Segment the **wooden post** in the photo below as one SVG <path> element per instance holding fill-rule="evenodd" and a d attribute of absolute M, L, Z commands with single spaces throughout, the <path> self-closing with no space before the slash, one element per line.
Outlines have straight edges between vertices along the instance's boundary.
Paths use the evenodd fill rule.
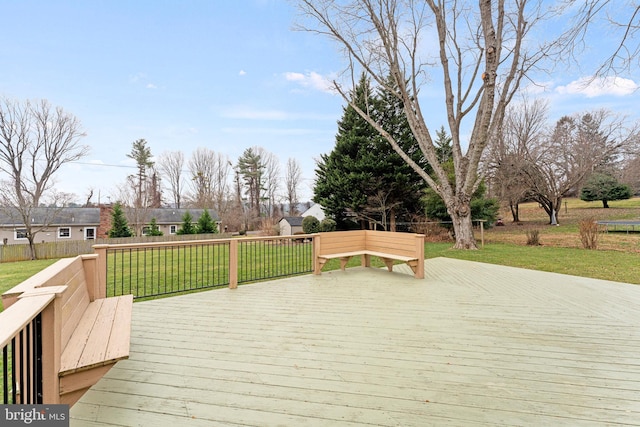
<path fill-rule="evenodd" d="M 107 294 L 107 251 L 109 245 L 103 244 L 99 245 L 93 245 L 94 254 L 97 254 L 97 258 L 95 267 L 96 269 L 96 283 L 94 288 L 98 291 L 94 295 L 95 298 L 106 298 Z"/>
<path fill-rule="evenodd" d="M 321 266 L 319 260 L 320 251 L 321 247 L 321 235 L 318 233 L 312 235 L 313 252 L 313 256 L 314 270 L 312 274 L 317 275 L 321 274 Z"/>
<path fill-rule="evenodd" d="M 60 404 L 60 383 L 58 374 L 60 370 L 62 349 L 61 340 L 62 321 L 61 294 L 58 294 L 54 300 L 42 311 L 42 370 L 43 392 L 43 402 L 47 404 Z"/>
<path fill-rule="evenodd" d="M 484 221 L 482 220 L 480 221 L 481 239 L 481 248 L 484 248 L 484 226 L 483 228 Z"/>
<path fill-rule="evenodd" d="M 81 256 L 87 289 L 90 301 L 95 301 L 97 295 L 105 294 L 100 298 L 106 298 L 106 288 L 104 293 L 101 290 L 98 274 L 97 265 L 99 255 L 94 253 L 95 254 L 85 254 Z"/>
<path fill-rule="evenodd" d="M 424 279 L 424 260 L 425 256 L 424 253 L 425 239 L 425 235 L 421 234 L 417 234 L 415 243 L 416 247 L 416 252 L 418 260 L 418 264 L 416 268 L 415 277 L 419 279 Z"/>
<path fill-rule="evenodd" d="M 238 285 L 238 241 L 235 239 L 231 239 L 229 242 L 229 289 L 236 289 Z"/>

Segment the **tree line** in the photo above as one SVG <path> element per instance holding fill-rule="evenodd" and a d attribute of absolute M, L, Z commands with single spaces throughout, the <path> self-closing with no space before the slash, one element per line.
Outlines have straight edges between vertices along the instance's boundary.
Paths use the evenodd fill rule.
<path fill-rule="evenodd" d="M 294 215 L 298 213 L 300 187 L 302 183 L 302 171 L 298 161 L 292 157 L 288 159 L 284 176 L 278 159 L 274 154 L 259 146 L 247 148 L 234 164 L 227 155 L 205 147 L 197 148 L 186 161 L 183 151 L 165 151 L 156 158 L 152 154 L 149 144 L 144 138 L 133 142 L 128 157 L 136 161 L 137 173 L 128 176 L 125 182 L 118 186 L 116 199 L 123 208 L 129 221 L 139 228 L 149 223 L 149 209 L 165 206 L 180 208 L 193 208 L 210 209 L 217 214 L 229 231 L 243 231 L 261 228 L 264 222 L 271 224 L 285 214 Z M 139 234 L 141 230 L 136 228 L 135 233 Z"/>
<path fill-rule="evenodd" d="M 640 179 L 637 166 L 640 159 L 640 126 L 610 111 L 602 109 L 561 117 L 553 126 L 549 122 L 547 103 L 542 98 L 531 101 L 515 102 L 506 110 L 505 125 L 495 131 L 479 164 L 480 183 L 471 197 L 470 209 L 473 220 L 495 221 L 500 205 L 511 210 L 514 223 L 520 221 L 518 207 L 521 202 L 536 201 L 548 213 L 550 224 L 557 225 L 563 197 L 578 196 L 587 201 L 600 200 L 606 209 L 609 201 L 630 198 L 634 192 L 640 191 Z M 335 145 L 331 153 L 321 155 L 317 165 L 314 198 L 343 229 L 358 223 L 361 228 L 374 228 L 396 231 L 396 222 L 408 224 L 433 220 L 450 222 L 451 218 L 441 197 L 392 148 L 378 130 L 358 114 L 354 106 L 367 111 L 388 134 L 437 182 L 430 164 L 420 150 L 410 150 L 416 143 L 400 102 L 383 87 L 372 89 L 370 80 L 363 73 L 339 122 Z M 434 144 L 439 165 L 447 172 L 447 180 L 453 187 L 455 183 L 451 138 L 442 127 L 436 133 Z"/>

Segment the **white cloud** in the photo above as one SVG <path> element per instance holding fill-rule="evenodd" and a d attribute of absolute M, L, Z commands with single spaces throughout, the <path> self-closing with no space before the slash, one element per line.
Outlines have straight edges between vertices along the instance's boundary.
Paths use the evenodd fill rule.
<path fill-rule="evenodd" d="M 287 81 L 293 82 L 305 88 L 309 88 L 325 92 L 334 93 L 333 83 L 330 78 L 315 72 L 307 72 L 306 74 L 295 72 L 287 72 L 283 74 Z"/>
<path fill-rule="evenodd" d="M 600 78 L 590 78 L 586 77 L 572 82 L 565 86 L 558 86 L 555 91 L 561 94 L 581 94 L 589 98 L 608 95 L 613 96 L 625 96 L 633 93 L 640 87 L 632 80 L 614 76 Z"/>
<path fill-rule="evenodd" d="M 239 73 L 240 76 L 243 76 L 247 74 L 246 71 L 242 70 L 240 70 Z"/>
<path fill-rule="evenodd" d="M 157 89 L 157 86 L 155 84 L 149 83 L 146 86 L 147 89 Z"/>

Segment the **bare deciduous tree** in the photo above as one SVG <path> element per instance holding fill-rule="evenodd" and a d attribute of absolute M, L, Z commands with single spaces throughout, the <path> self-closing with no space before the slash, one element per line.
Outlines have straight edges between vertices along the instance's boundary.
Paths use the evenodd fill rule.
<path fill-rule="evenodd" d="M 184 154 L 180 151 L 166 151 L 160 155 L 157 161 L 158 167 L 162 173 L 165 179 L 163 180 L 168 184 L 168 188 L 171 194 L 173 204 L 176 208 L 180 208 L 184 182 L 183 172 L 184 166 Z"/>
<path fill-rule="evenodd" d="M 486 159 L 485 164 L 488 181 L 497 197 L 508 206 L 512 214 L 513 222 L 519 222 L 519 204 L 531 195 L 531 189 L 528 182 L 522 172 L 530 160 L 528 153 L 529 147 L 533 146 L 545 136 L 547 123 L 547 103 L 539 99 L 531 102 L 525 100 L 520 103 L 510 105 L 505 117 L 504 125 L 497 133 L 493 139 L 485 155 Z"/>
<path fill-rule="evenodd" d="M 378 84 L 400 100 L 417 143 L 433 170 L 432 175 L 415 163 L 384 128 L 350 99 L 349 91 L 336 81 L 335 88 L 352 107 L 384 136 L 394 149 L 442 198 L 452 219 L 456 239 L 455 248 L 474 249 L 478 246 L 473 235 L 470 201 L 480 182 L 479 164 L 490 137 L 502 126 L 505 110 L 519 88 L 522 79 L 544 60 L 552 59 L 567 38 L 549 34 L 549 39 L 528 43 L 531 30 L 548 18 L 553 11 L 540 2 L 522 0 L 513 2 L 482 0 L 478 2 L 464 1 L 427 0 L 423 2 L 391 0 L 354 0 L 343 2 L 328 0 L 299 0 L 301 11 L 314 22 L 304 28 L 329 37 L 336 41 L 347 53 L 351 82 L 363 69 Z M 432 137 L 436 124 L 428 125 L 421 101 L 420 90 L 428 80 L 427 67 L 434 64 L 438 65 L 443 79 L 444 104 L 453 148 L 454 180 L 449 179 L 447 171 L 439 161 Z M 466 125 L 471 127 L 468 142 L 463 137 Z"/>
<path fill-rule="evenodd" d="M 527 148 L 527 161 L 521 170 L 531 191 L 531 197 L 543 207 L 549 216 L 551 225 L 558 225 L 557 217 L 561 207 L 562 199 L 572 192 L 577 193 L 585 179 L 592 173 L 617 161 L 632 142 L 636 140 L 638 132 L 636 128 L 629 129 L 625 125 L 624 119 L 605 110 L 580 115 L 562 117 L 547 137 L 538 139 Z"/>
<path fill-rule="evenodd" d="M 189 161 L 189 170 L 191 177 L 191 192 L 189 195 L 189 204 L 194 207 L 201 208 L 213 208 L 221 219 L 226 216 L 230 201 L 230 184 L 229 182 L 232 166 L 227 156 L 209 149 L 201 147 L 192 153 L 192 157 Z"/>
<path fill-rule="evenodd" d="M 37 224 L 32 223 L 34 210 L 42 205 L 61 207 L 70 201 L 70 195 L 54 191 L 54 176 L 64 164 L 78 160 L 88 153 L 88 147 L 80 144 L 80 140 L 85 135 L 77 118 L 60 107 L 52 107 L 47 100 L 20 102 L 2 98 L 0 102 L 0 169 L 2 181 L 0 188 L 0 203 L 17 217 L 15 222 L 24 224 L 25 233 L 31 249 L 31 258 L 36 259 L 34 240 L 37 233 L 48 227 L 57 212 L 53 209 L 47 210 L 48 214 Z"/>
<path fill-rule="evenodd" d="M 286 192 L 286 200 L 289 206 L 289 215 L 294 216 L 298 214 L 297 207 L 299 201 L 298 190 L 301 183 L 302 172 L 298 161 L 294 158 L 289 158 L 287 162 L 287 168 L 285 180 Z"/>
<path fill-rule="evenodd" d="M 273 216 L 274 212 L 274 207 L 278 201 L 277 199 L 280 192 L 280 184 L 281 180 L 280 171 L 280 164 L 278 158 L 272 153 L 261 147 L 254 147 L 254 150 L 258 155 L 264 168 L 263 171 L 265 199 L 266 203 L 265 209 L 267 217 Z"/>
<path fill-rule="evenodd" d="M 579 56 L 573 51 L 582 52 L 584 48 L 591 45 L 588 38 L 591 27 L 596 26 L 607 29 L 606 36 L 611 48 L 600 61 L 599 65 L 594 73 L 594 77 L 604 77 L 612 75 L 618 75 L 638 67 L 640 55 L 640 44 L 637 39 L 640 32 L 640 2 L 632 0 L 622 3 L 617 0 L 565 0 L 565 6 L 578 8 L 577 18 L 571 36 L 571 42 L 567 46 L 567 57 L 579 60 Z"/>

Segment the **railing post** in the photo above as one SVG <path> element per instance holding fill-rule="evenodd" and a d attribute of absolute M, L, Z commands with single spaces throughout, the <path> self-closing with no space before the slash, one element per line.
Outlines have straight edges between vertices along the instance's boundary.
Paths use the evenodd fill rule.
<path fill-rule="evenodd" d="M 421 234 L 416 234 L 416 252 L 418 256 L 418 263 L 415 274 L 415 277 L 419 279 L 424 279 L 424 260 L 425 256 L 424 252 L 425 240 L 425 235 Z"/>
<path fill-rule="evenodd" d="M 60 404 L 60 384 L 59 377 L 62 349 L 61 344 L 62 316 L 61 303 L 61 294 L 57 294 L 53 301 L 42 311 L 42 376 L 43 402 L 50 404 Z"/>
<path fill-rule="evenodd" d="M 97 258 L 95 266 L 96 272 L 95 276 L 96 282 L 94 287 L 95 291 L 94 298 L 98 299 L 107 297 L 107 283 L 106 285 L 107 277 L 107 250 L 110 245 L 102 244 L 92 246 L 96 255 L 97 253 Z"/>
<path fill-rule="evenodd" d="M 238 285 L 238 243 L 237 239 L 231 239 L 229 242 L 229 289 L 236 289 Z"/>
<path fill-rule="evenodd" d="M 313 274 L 317 275 L 321 274 L 321 268 L 319 260 L 320 251 L 321 247 L 321 235 L 318 233 L 312 235 L 313 253 L 313 267 L 314 265 Z"/>

